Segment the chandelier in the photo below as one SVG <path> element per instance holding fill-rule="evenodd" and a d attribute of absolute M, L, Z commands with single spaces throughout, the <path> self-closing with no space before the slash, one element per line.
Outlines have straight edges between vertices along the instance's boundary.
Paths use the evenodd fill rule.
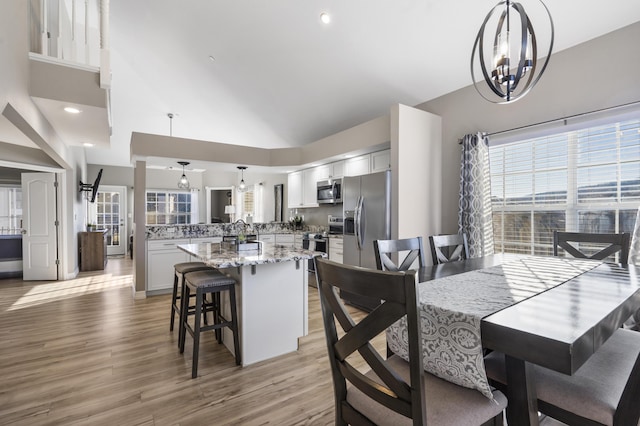
<path fill-rule="evenodd" d="M 501 104 L 515 101 L 526 95 L 537 83 L 547 67 L 552 51 L 554 40 L 554 27 L 550 12 L 542 0 L 538 0 L 542 6 L 545 13 L 541 13 L 537 16 L 547 16 L 550 28 L 550 36 L 549 45 L 544 64 L 540 67 L 538 63 L 538 43 L 532 22 L 521 3 L 508 0 L 498 3 L 487 15 L 479 31 L 474 44 L 471 60 L 471 73 L 474 86 L 482 97 L 491 102 Z M 497 28 L 492 43 L 485 43 L 485 28 L 489 22 L 495 23 Z M 486 86 L 476 81 L 476 68 L 480 67 Z M 495 100 L 494 94 L 500 100 Z"/>

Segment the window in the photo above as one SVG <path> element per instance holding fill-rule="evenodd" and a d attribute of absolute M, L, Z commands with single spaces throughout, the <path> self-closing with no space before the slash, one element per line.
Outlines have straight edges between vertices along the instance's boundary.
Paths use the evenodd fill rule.
<path fill-rule="evenodd" d="M 493 218 L 496 252 L 509 252 L 542 255 L 551 255 L 553 248 L 553 230 L 596 233 L 633 232 L 637 210 L 640 203 L 640 119 L 494 146 L 490 148 Z"/>
<path fill-rule="evenodd" d="M 192 215 L 192 211 L 195 212 L 194 199 L 195 195 L 191 193 L 187 192 L 151 191 L 147 191 L 146 196 L 146 221 L 147 225 L 182 224 L 190 224 L 198 221 Z"/>
<path fill-rule="evenodd" d="M 240 208 L 236 213 L 236 218 L 246 220 L 250 217 L 252 222 L 262 222 L 264 219 L 262 209 L 262 184 L 258 183 L 258 184 L 248 186 L 247 191 L 242 193 L 238 192 L 236 200 L 237 204 Z"/>
<path fill-rule="evenodd" d="M 0 187 L 0 234 L 19 234 L 22 227 L 22 196 L 21 187 L 13 187 L 8 186 L 4 187 Z"/>

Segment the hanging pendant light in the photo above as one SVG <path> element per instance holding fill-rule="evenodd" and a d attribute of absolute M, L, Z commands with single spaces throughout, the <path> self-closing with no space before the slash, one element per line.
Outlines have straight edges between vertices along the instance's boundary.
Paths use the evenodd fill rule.
<path fill-rule="evenodd" d="M 554 40 L 554 27 L 550 12 L 542 0 L 538 0 L 543 7 L 549 21 L 550 31 L 549 48 L 543 65 L 540 69 L 537 62 L 538 50 L 538 41 L 531 21 L 521 3 L 507 0 L 498 3 L 487 15 L 479 31 L 474 44 L 471 60 L 471 73 L 474 86 L 482 97 L 491 102 L 501 104 L 515 101 L 526 95 L 537 83 L 547 67 L 552 51 Z M 491 50 L 490 43 L 485 43 L 485 27 L 494 15 L 497 20 L 497 26 Z M 480 67 L 486 86 L 479 84 L 476 80 L 474 69 Z M 495 100 L 493 95 L 497 96 L 500 100 Z M 538 16 L 545 16 L 541 12 Z"/>
<path fill-rule="evenodd" d="M 181 177 L 178 183 L 178 188 L 181 189 L 188 189 L 190 188 L 190 184 L 185 174 L 185 166 L 189 165 L 191 163 L 184 161 L 178 161 L 178 164 L 182 165 L 183 172 Z"/>
<path fill-rule="evenodd" d="M 244 170 L 248 168 L 245 166 L 237 166 L 237 167 L 241 172 L 241 180 L 237 188 L 238 192 L 244 192 L 247 190 L 247 186 L 244 181 L 243 174 Z"/>

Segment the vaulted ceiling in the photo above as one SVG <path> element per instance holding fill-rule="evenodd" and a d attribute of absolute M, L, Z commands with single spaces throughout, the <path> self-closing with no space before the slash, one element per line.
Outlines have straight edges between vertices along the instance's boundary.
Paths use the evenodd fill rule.
<path fill-rule="evenodd" d="M 112 0 L 110 21 L 112 74 L 112 103 L 113 133 L 109 149 L 96 148 L 87 150 L 88 163 L 111 165 L 130 165 L 129 144 L 132 132 L 170 135 L 170 121 L 166 113 L 174 113 L 172 136 L 233 144 L 270 148 L 304 145 L 386 113 L 393 103 L 415 105 L 471 84 L 469 64 L 473 42 L 484 17 L 495 4 L 495 0 L 327 0 L 280 0 L 276 1 L 224 0 Z M 556 52 L 640 20 L 640 2 L 636 0 L 545 0 L 556 26 Z M 320 23 L 320 12 L 330 12 L 332 21 L 327 25 Z"/>

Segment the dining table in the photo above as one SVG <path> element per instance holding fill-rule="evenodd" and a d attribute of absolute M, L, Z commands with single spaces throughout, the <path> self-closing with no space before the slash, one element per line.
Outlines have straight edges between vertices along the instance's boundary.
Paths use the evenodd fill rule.
<path fill-rule="evenodd" d="M 507 423 L 517 425 L 535 425 L 539 423 L 533 364 L 569 375 L 574 374 L 623 323 L 640 305 L 640 267 L 573 258 L 497 254 L 420 268 L 416 275 L 425 369 L 435 375 L 463 386 L 475 389 L 492 399 L 492 391 L 484 369 L 483 354 L 487 349 L 505 353 L 508 385 Z M 407 359 L 405 317 L 387 330 L 387 342 L 390 350 Z"/>

